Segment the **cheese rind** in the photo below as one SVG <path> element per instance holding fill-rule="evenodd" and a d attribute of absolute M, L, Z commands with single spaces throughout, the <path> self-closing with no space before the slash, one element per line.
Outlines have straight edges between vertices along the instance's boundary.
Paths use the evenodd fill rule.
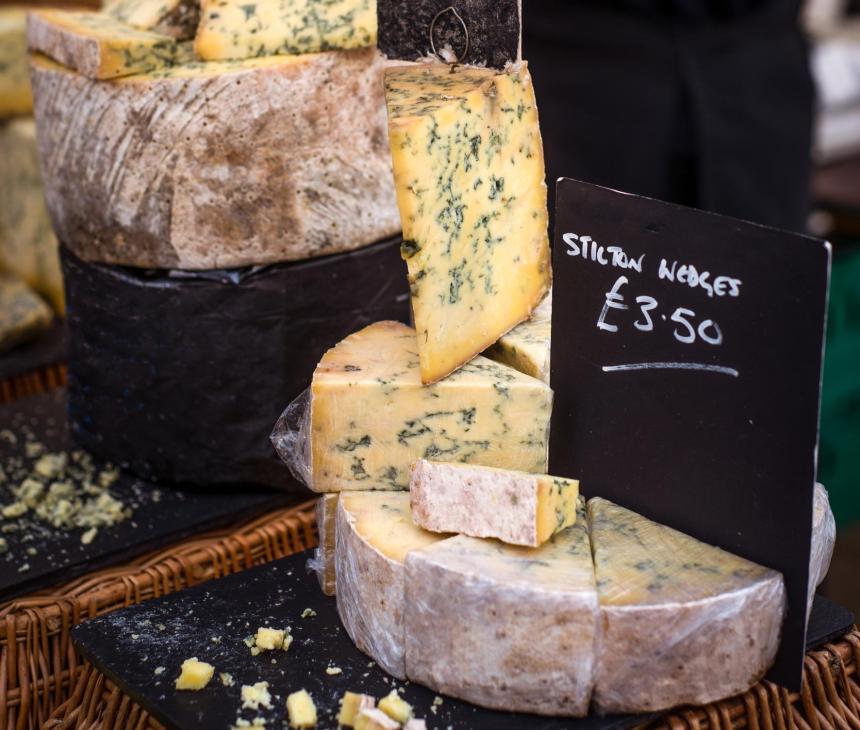
<path fill-rule="evenodd" d="M 429 545 L 443 538 L 413 525 L 409 509 L 409 495 L 405 492 L 345 492 L 340 495 L 337 512 L 337 530 L 336 571 L 338 576 L 337 595 L 338 612 L 345 629 L 358 648 L 368 654 L 387 672 L 400 679 L 405 679 L 404 656 L 404 562 L 409 551 Z"/>
<path fill-rule="evenodd" d="M 408 489 L 411 464 L 419 458 L 441 459 L 535 472 L 546 471 L 549 420 L 553 393 L 544 383 L 479 356 L 449 377 L 431 386 L 421 385 L 414 330 L 398 322 L 377 322 L 344 339 L 323 356 L 314 374 L 311 389 L 310 441 L 311 462 L 310 487 L 316 491 L 387 489 Z"/>
<path fill-rule="evenodd" d="M 372 696 L 346 691 L 342 697 L 337 721 L 340 726 L 353 727 L 355 722 L 356 717 L 362 710 L 375 708 L 375 700 Z"/>
<path fill-rule="evenodd" d="M 588 513 L 603 628 L 597 662 L 598 669 L 594 703 L 602 713 L 659 711 L 683 704 L 705 704 L 745 691 L 761 678 L 772 662 L 777 650 L 786 600 L 782 575 L 647 519 L 601 498 L 588 501 Z"/>
<path fill-rule="evenodd" d="M 29 50 L 42 53 L 91 79 L 109 79 L 154 70 L 172 65 L 176 59 L 177 49 L 176 41 L 172 37 L 133 28 L 103 13 L 56 10 L 31 11 L 28 16 L 27 39 Z"/>
<path fill-rule="evenodd" d="M 195 0 L 108 0 L 103 6 L 103 11 L 115 19 L 135 28 L 154 32 L 169 36 L 179 40 L 187 40 L 195 37 L 199 19 L 199 3 Z"/>
<path fill-rule="evenodd" d="M 516 326 L 483 353 L 488 358 L 505 364 L 549 384 L 550 380 L 551 345 L 551 292 L 534 311 L 529 319 Z"/>
<path fill-rule="evenodd" d="M 0 353 L 8 350 L 21 343 L 30 339 L 48 326 L 52 319 L 51 310 L 38 295 L 33 292 L 24 282 L 9 274 L 0 273 Z"/>
<path fill-rule="evenodd" d="M 125 77 L 107 83 L 89 80 L 39 56 L 31 62 L 38 135 L 47 203 L 59 238 L 83 260 L 148 268 L 212 269 L 299 260 L 357 249 L 396 233 L 399 227 L 388 152 L 381 78 L 384 60 L 374 49 L 264 58 L 238 62 L 185 64 L 151 74 Z"/>
<path fill-rule="evenodd" d="M 594 659 L 599 612 L 587 532 L 584 520 L 554 536 L 540 548 L 513 547 L 494 541 L 458 536 L 409 553 L 406 562 L 406 673 L 410 679 L 438 691 L 489 708 L 551 715 L 586 716 L 594 682 Z"/>
<path fill-rule="evenodd" d="M 385 79 L 393 169 L 405 242 L 402 251 L 407 262 L 423 382 L 432 383 L 454 371 L 529 316 L 549 289 L 551 280 L 546 189 L 542 145 L 533 88 L 525 62 L 503 71 L 428 63 L 388 69 Z"/>
<path fill-rule="evenodd" d="M 376 2 L 370 0 L 275 0 L 250 4 L 243 0 L 202 0 L 200 25 L 195 40 L 195 54 L 203 60 L 241 59 L 279 54 L 302 54 L 341 49 L 356 49 L 375 45 L 377 34 Z"/>
<path fill-rule="evenodd" d="M 60 267 L 58 243 L 53 231 L 45 200 L 39 164 L 35 124 L 32 118 L 19 118 L 0 125 L 0 158 L 3 162 L 0 172 L 0 269 L 13 273 L 46 298 L 61 315 L 65 308 L 63 279 Z"/>
<path fill-rule="evenodd" d="M 577 480 L 479 466 L 428 461 L 421 458 L 412 468 L 410 483 L 411 509 L 415 523 L 430 531 L 459 533 L 474 537 L 495 538 L 510 544 L 537 547 L 556 533 L 572 525 L 576 520 L 579 485 Z"/>
<path fill-rule="evenodd" d="M 12 116 L 27 114 L 32 111 L 32 101 L 28 76 L 27 57 L 26 22 L 27 12 L 22 8 L 10 7 L 6 8 L 0 7 L 0 119 Z"/>
<path fill-rule="evenodd" d="M 403 726 L 379 709 L 363 709 L 356 716 L 354 726 L 355 730 L 399 730 Z"/>
<path fill-rule="evenodd" d="M 321 589 L 326 595 L 333 596 L 336 592 L 335 553 L 336 547 L 336 517 L 338 493 L 323 495 L 317 500 L 315 510 L 319 539 L 319 543 L 314 554 L 315 564 L 314 569 L 317 574 Z"/>

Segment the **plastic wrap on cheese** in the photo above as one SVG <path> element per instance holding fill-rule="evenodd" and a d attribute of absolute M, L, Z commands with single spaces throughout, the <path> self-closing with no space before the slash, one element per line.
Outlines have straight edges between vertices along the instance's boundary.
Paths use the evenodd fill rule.
<path fill-rule="evenodd" d="M 277 453 L 287 466 L 292 476 L 310 488 L 312 484 L 311 475 L 310 438 L 311 392 L 309 388 L 304 391 L 288 405 L 276 423 L 271 436 L 272 443 Z"/>
<path fill-rule="evenodd" d="M 836 532 L 835 518 L 831 509 L 827 491 L 822 484 L 817 483 L 814 490 L 813 511 L 813 522 L 810 557 L 807 614 L 807 621 L 810 615 L 816 589 L 825 578 L 829 569 L 835 542 Z"/>

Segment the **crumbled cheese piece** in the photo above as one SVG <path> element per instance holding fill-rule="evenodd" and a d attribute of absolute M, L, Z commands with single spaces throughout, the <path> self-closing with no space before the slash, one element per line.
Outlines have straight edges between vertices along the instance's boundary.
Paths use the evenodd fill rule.
<path fill-rule="evenodd" d="M 159 666 L 154 669 L 154 674 L 158 676 L 164 673 L 166 669 L 164 666 Z"/>
<path fill-rule="evenodd" d="M 184 660 L 181 666 L 181 672 L 175 683 L 176 690 L 199 690 L 204 688 L 210 681 L 214 673 L 214 667 L 210 664 L 200 661 L 195 657 Z"/>
<path fill-rule="evenodd" d="M 304 618 L 313 617 L 317 615 L 315 611 L 314 610 L 310 608 L 305 608 L 301 614 L 301 618 Z"/>
<path fill-rule="evenodd" d="M 378 709 L 366 709 L 360 711 L 357 715 L 353 726 L 355 730 L 400 730 L 401 724 L 387 715 L 382 711 Z"/>
<path fill-rule="evenodd" d="M 86 531 L 82 534 L 81 539 L 82 544 L 87 545 L 91 543 L 94 539 L 98 531 L 98 527 L 92 527 Z"/>
<path fill-rule="evenodd" d="M 348 727 L 352 727 L 358 714 L 363 710 L 368 709 L 373 709 L 375 706 L 375 699 L 368 695 L 346 691 L 342 697 L 338 721 L 339 725 Z"/>
<path fill-rule="evenodd" d="M 378 707 L 390 717 L 398 722 L 402 724 L 408 721 L 413 716 L 413 709 L 411 705 L 404 700 L 398 695 L 396 690 L 392 690 L 389 694 L 380 701 Z"/>
<path fill-rule="evenodd" d="M 231 687 L 235 684 L 233 676 L 229 673 L 225 673 L 221 672 L 223 673 L 219 673 L 219 677 L 222 684 L 226 687 Z"/>
<path fill-rule="evenodd" d="M 317 722 L 317 712 L 316 707 L 309 693 L 305 689 L 289 694 L 287 701 L 287 708 L 290 726 L 293 728 L 311 728 L 316 726 Z"/>
<path fill-rule="evenodd" d="M 242 707 L 246 709 L 258 710 L 261 705 L 268 709 L 272 709 L 272 705 L 271 696 L 268 690 L 269 685 L 268 682 L 262 681 L 251 685 L 243 685 L 241 691 Z"/>
<path fill-rule="evenodd" d="M 287 650 L 292 641 L 292 637 L 287 630 L 281 629 L 275 629 L 267 627 L 259 627 L 255 635 L 252 640 L 252 654 L 256 655 L 263 651 L 279 649 Z M 253 651 L 256 647 L 257 651 Z"/>
<path fill-rule="evenodd" d="M 333 676 L 342 674 L 342 670 L 340 667 L 332 666 L 328 666 L 326 669 L 326 675 Z"/>

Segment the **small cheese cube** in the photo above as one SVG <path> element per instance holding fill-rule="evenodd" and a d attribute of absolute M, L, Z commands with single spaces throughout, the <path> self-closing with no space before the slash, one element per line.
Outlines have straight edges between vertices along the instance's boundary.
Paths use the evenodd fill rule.
<path fill-rule="evenodd" d="M 368 695 L 346 691 L 341 701 L 340 711 L 338 717 L 338 724 L 347 727 L 353 727 L 355 722 L 356 717 L 362 710 L 369 709 L 373 709 L 375 705 L 375 699 Z"/>
<path fill-rule="evenodd" d="M 243 685 L 241 691 L 242 707 L 245 709 L 257 710 L 262 706 L 268 709 L 272 708 L 271 696 L 268 690 L 269 684 L 265 680 L 251 685 Z"/>
<path fill-rule="evenodd" d="M 388 69 L 385 78 L 393 169 L 404 239 L 402 253 L 407 262 L 422 381 L 430 384 L 454 371 L 530 316 L 550 288 L 551 276 L 546 189 L 542 146 L 533 86 L 524 61 L 503 71 L 471 67 L 453 67 L 443 64 L 419 64 Z"/>
<path fill-rule="evenodd" d="M 255 637 L 255 646 L 261 650 L 266 650 L 283 649 L 285 639 L 287 632 L 282 629 L 276 629 L 265 627 L 258 627 Z"/>
<path fill-rule="evenodd" d="M 195 656 L 182 662 L 181 668 L 181 672 L 175 683 L 176 690 L 201 690 L 208 684 L 214 673 L 214 667 L 210 664 L 198 660 Z"/>
<path fill-rule="evenodd" d="M 579 484 L 577 480 L 464 464 L 433 462 L 421 459 L 413 466 L 410 485 L 412 515 L 417 525 L 435 532 L 452 532 L 478 537 L 493 537 L 511 544 L 536 547 L 576 521 Z"/>
<path fill-rule="evenodd" d="M 290 726 L 293 728 L 311 728 L 316 726 L 317 722 L 317 710 L 311 696 L 306 690 L 302 690 L 290 694 L 287 699 L 287 708 Z"/>
<path fill-rule="evenodd" d="M 354 730 L 400 730 L 401 724 L 387 715 L 379 709 L 366 709 L 359 712 L 355 719 Z"/>
<path fill-rule="evenodd" d="M 26 22 L 26 11 L 19 7 L 1 7 L 0 12 L 0 119 L 20 114 L 29 114 L 32 110 L 32 102 L 27 61 Z"/>
<path fill-rule="evenodd" d="M 378 707 L 390 717 L 401 724 L 405 723 L 412 717 L 413 711 L 412 706 L 400 697 L 396 690 L 392 690 L 389 694 L 380 701 Z"/>
<path fill-rule="evenodd" d="M 42 10 L 31 12 L 28 17 L 27 39 L 30 50 L 38 51 L 89 78 L 106 79 L 146 72 L 169 66 L 175 61 L 177 54 L 177 43 L 172 37 L 133 28 L 103 13 L 81 11 Z"/>

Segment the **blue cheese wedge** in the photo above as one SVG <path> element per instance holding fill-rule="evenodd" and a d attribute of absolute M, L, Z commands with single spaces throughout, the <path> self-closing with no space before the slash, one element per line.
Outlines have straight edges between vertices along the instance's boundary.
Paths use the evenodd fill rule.
<path fill-rule="evenodd" d="M 551 416 L 552 392 L 544 383 L 479 356 L 447 378 L 428 387 L 421 384 L 415 330 L 396 322 L 377 322 L 343 340 L 323 356 L 313 375 L 310 422 L 310 487 L 318 492 L 381 489 L 408 489 L 411 465 L 420 458 L 479 464 L 536 473 L 546 472 L 549 421 Z"/>
<path fill-rule="evenodd" d="M 177 42 L 169 36 L 136 29 L 103 13 L 82 11 L 40 10 L 31 12 L 28 17 L 27 38 L 29 49 L 43 54 L 91 79 L 110 79 L 154 70 L 172 65 L 177 57 Z"/>
<path fill-rule="evenodd" d="M 182 41 L 194 38 L 199 20 L 199 2 L 195 0 L 107 0 L 103 6 L 103 11 L 115 19 L 135 28 L 162 34 Z"/>
<path fill-rule="evenodd" d="M 12 275 L 0 273 L 0 353 L 34 337 L 49 326 L 53 316 L 47 304 L 24 283 Z"/>
<path fill-rule="evenodd" d="M 444 537 L 423 530 L 413 524 L 409 508 L 409 495 L 405 492 L 343 492 L 338 500 L 336 537 L 337 609 L 345 629 L 358 648 L 368 654 L 387 672 L 400 679 L 405 679 L 404 656 L 404 562 L 409 552 L 432 544 Z"/>
<path fill-rule="evenodd" d="M 525 62 L 500 70 L 426 63 L 387 69 L 385 81 L 393 169 L 404 239 L 402 253 L 407 262 L 422 381 L 430 384 L 456 370 L 531 315 L 550 287 L 551 275 L 548 235 L 547 199 L 542 145 L 533 85 Z"/>
<path fill-rule="evenodd" d="M 53 231 L 45 201 L 39 162 L 35 124 L 32 118 L 21 117 L 0 126 L 0 158 L 3 162 L 0 172 L 0 268 L 14 274 L 47 299 L 58 313 L 64 313 L 64 288 L 59 259 L 58 243 Z"/>
<path fill-rule="evenodd" d="M 32 102 L 28 75 L 26 29 L 26 9 L 13 7 L 0 7 L 0 119 L 17 115 L 29 114 L 32 110 Z"/>
<path fill-rule="evenodd" d="M 395 234 L 399 228 L 387 142 L 382 80 L 384 60 L 374 48 L 357 51 L 271 57 L 232 62 L 193 62 L 104 82 L 93 81 L 39 56 L 32 61 L 34 100 L 47 203 L 59 238 L 83 260 L 147 268 L 211 269 L 300 260 L 357 249 Z"/>
<path fill-rule="evenodd" d="M 409 553 L 406 562 L 405 614 L 406 618 L 406 672 L 410 679 L 437 691 L 490 708 L 512 711 L 581 717 L 587 715 L 594 682 L 599 610 L 588 537 L 584 519 L 538 548 L 515 547 L 495 541 L 458 536 Z"/>
<path fill-rule="evenodd" d="M 201 19 L 195 42 L 195 52 L 198 58 L 208 60 L 240 59 L 279 54 L 303 54 L 342 49 L 356 49 L 375 45 L 377 36 L 376 0 L 266 0 L 255 2 L 244 0 L 201 0 Z"/>
<path fill-rule="evenodd" d="M 587 504 L 603 631 L 599 644 L 594 702 L 601 713 L 651 712 L 685 704 L 701 705 L 746 691 L 765 674 L 776 654 L 785 607 L 785 594 L 782 575 L 654 522 L 601 498 L 592 498 Z"/>
<path fill-rule="evenodd" d="M 551 319 L 552 313 L 551 294 L 549 294 L 533 313 L 529 319 L 513 328 L 483 353 L 486 357 L 505 364 L 549 384 L 550 380 L 551 345 Z"/>
<path fill-rule="evenodd" d="M 429 461 L 421 458 L 412 468 L 410 484 L 411 509 L 416 525 L 435 532 L 451 532 L 477 537 L 493 537 L 510 544 L 538 547 L 556 533 L 576 522 L 579 485 L 578 480 L 472 465 Z"/>

